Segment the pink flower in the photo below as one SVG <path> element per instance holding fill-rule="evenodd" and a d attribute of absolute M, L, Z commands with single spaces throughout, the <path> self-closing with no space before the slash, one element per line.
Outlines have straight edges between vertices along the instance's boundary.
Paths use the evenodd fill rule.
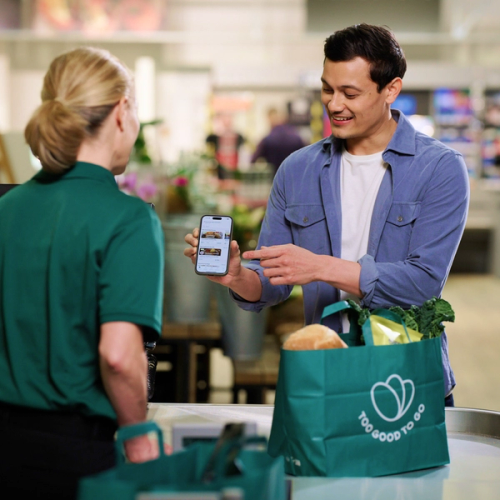
<path fill-rule="evenodd" d="M 119 188 L 125 191 L 132 192 L 135 188 L 137 181 L 137 174 L 134 172 L 133 172 L 123 175 L 117 177 Z"/>
<path fill-rule="evenodd" d="M 183 187 L 187 186 L 189 184 L 189 180 L 188 178 L 183 176 L 180 176 L 173 179 L 172 183 L 174 186 Z"/>
<path fill-rule="evenodd" d="M 156 185 L 152 183 L 142 183 L 136 190 L 137 196 L 140 198 L 145 201 L 149 201 L 153 199 L 157 193 L 158 189 Z"/>

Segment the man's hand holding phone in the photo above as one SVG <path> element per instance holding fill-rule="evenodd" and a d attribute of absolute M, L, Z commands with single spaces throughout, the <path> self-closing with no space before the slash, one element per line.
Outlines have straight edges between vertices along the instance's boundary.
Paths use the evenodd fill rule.
<path fill-rule="evenodd" d="M 232 219 L 226 216 L 204 215 L 201 219 L 199 229 L 195 228 L 192 233 L 185 236 L 185 240 L 191 247 L 184 250 L 184 255 L 190 258 L 195 265 L 195 273 L 207 276 L 210 280 L 229 288 L 244 299 L 250 302 L 255 302 L 261 299 L 262 285 L 258 276 L 255 272 L 242 266 L 239 245 L 232 237 Z"/>
<path fill-rule="evenodd" d="M 226 275 L 229 271 L 230 249 L 232 240 L 233 222 L 231 216 L 217 215 L 202 215 L 200 222 L 200 227 L 197 236 L 197 249 L 195 255 L 195 272 L 200 275 L 221 277 Z"/>
<path fill-rule="evenodd" d="M 207 278 L 216 283 L 220 284 L 229 288 L 246 300 L 250 302 L 255 302 L 261 299 L 262 286 L 258 275 L 253 271 L 242 266 L 240 250 L 238 244 L 235 240 L 231 240 L 229 247 L 229 256 L 227 274 L 221 276 L 207 275 Z M 184 255 L 189 258 L 196 266 L 197 257 L 199 253 L 198 249 L 200 238 L 200 229 L 195 228 L 192 233 L 185 235 L 185 242 L 191 246 L 184 250 Z"/>
<path fill-rule="evenodd" d="M 242 266 L 241 265 L 241 256 L 238 244 L 235 240 L 230 241 L 229 254 L 229 261 L 227 275 L 221 276 L 207 275 L 207 278 L 214 282 L 218 283 L 225 286 L 230 286 L 232 280 L 240 274 Z M 189 258 L 196 265 L 196 258 L 198 250 L 199 238 L 200 231 L 199 228 L 195 228 L 192 233 L 187 234 L 185 237 L 185 242 L 191 246 L 184 250 L 184 255 Z"/>

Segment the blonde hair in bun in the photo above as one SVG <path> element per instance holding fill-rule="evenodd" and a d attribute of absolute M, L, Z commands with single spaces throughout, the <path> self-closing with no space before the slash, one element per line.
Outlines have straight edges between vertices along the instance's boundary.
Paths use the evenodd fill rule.
<path fill-rule="evenodd" d="M 96 136 L 101 125 L 122 97 L 133 97 L 133 77 L 128 68 L 106 50 L 91 48 L 79 48 L 58 56 L 53 60 L 45 76 L 41 93 L 42 103 L 35 111 L 25 129 L 25 138 L 33 153 L 40 160 L 44 170 L 56 174 L 61 174 L 75 163 L 80 145 L 85 138 Z"/>

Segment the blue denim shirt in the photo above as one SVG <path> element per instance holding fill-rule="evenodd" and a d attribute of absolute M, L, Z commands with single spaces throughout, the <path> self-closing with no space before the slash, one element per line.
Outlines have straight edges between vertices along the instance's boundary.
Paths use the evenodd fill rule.
<path fill-rule="evenodd" d="M 367 254 L 359 260 L 361 266 L 360 287 L 364 295 L 361 304 L 371 309 L 398 305 L 404 308 L 421 304 L 432 297 L 441 295 L 463 232 L 467 216 L 469 196 L 469 181 L 466 166 L 461 155 L 438 141 L 416 131 L 402 113 L 393 109 L 393 117 L 399 124 L 383 155 L 384 160 L 389 165 L 378 193 L 372 216 Z M 339 141 L 330 137 L 293 153 L 285 160 L 276 175 L 257 247 L 292 243 L 318 254 L 341 257 L 341 230 L 340 165 L 342 147 Z M 339 290 L 324 282 L 316 281 L 303 286 L 305 324 L 318 323 L 324 307 L 339 300 Z M 263 287 L 260 301 L 250 303 L 231 292 L 238 304 L 245 310 L 256 311 L 283 301 L 289 296 L 292 286 L 273 286 L 264 275 L 258 261 L 252 261 L 245 265 L 259 274 Z M 456 383 L 449 363 L 446 334 L 442 334 L 442 349 L 446 395 Z M 326 318 L 325 324 L 337 331 L 341 331 L 341 317 L 337 315 Z M 332 176 L 329 169 L 335 170 Z"/>

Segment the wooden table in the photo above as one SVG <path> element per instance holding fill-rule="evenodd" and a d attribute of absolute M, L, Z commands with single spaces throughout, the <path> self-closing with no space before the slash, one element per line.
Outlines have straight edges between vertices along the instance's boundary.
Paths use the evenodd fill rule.
<path fill-rule="evenodd" d="M 247 393 L 247 403 L 254 404 L 261 404 L 265 403 L 265 391 L 269 389 L 276 390 L 279 369 L 280 351 L 279 339 L 274 335 L 265 335 L 262 355 L 259 359 L 253 360 L 237 360 L 233 361 L 234 373 L 233 398 L 233 403 L 238 403 L 238 391 L 243 388 Z"/>

